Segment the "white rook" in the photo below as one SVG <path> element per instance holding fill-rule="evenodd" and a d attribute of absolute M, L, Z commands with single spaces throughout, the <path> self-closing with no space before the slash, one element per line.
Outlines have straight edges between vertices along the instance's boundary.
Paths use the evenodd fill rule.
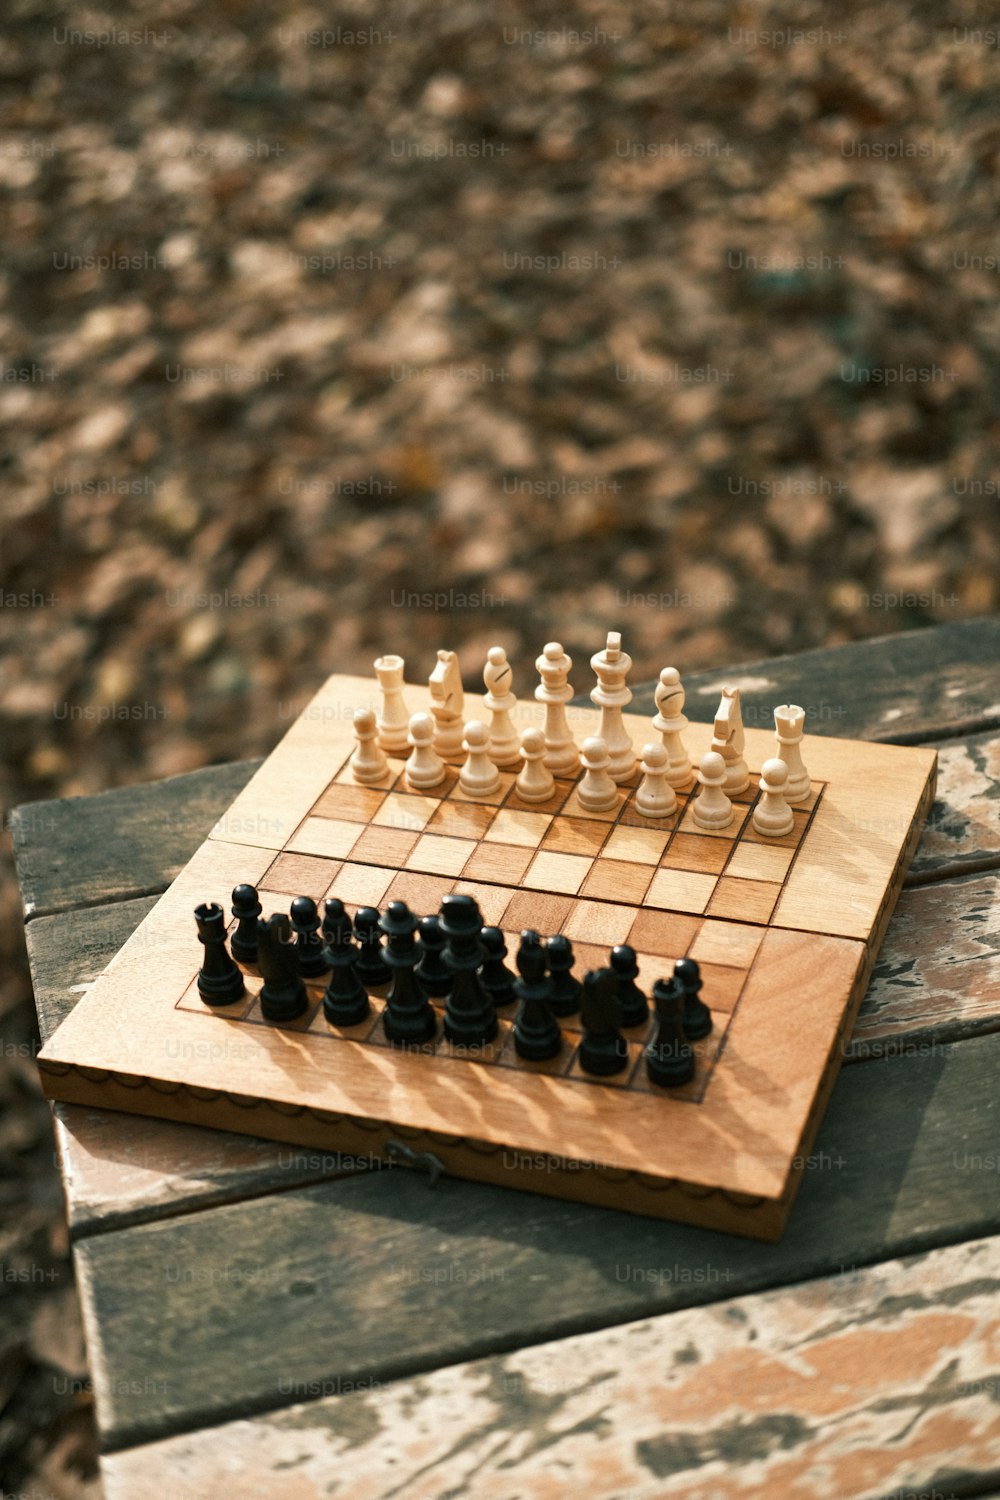
<path fill-rule="evenodd" d="M 383 750 L 396 754 L 406 751 L 408 746 L 409 717 L 402 694 L 404 665 L 404 659 L 397 655 L 388 654 L 377 659 L 374 663 L 374 668 L 383 696 L 382 710 L 377 719 L 378 741 Z"/>
<path fill-rule="evenodd" d="M 785 800 L 792 805 L 807 800 L 811 790 L 809 774 L 803 762 L 801 750 L 804 728 L 805 711 L 798 705 L 782 705 L 774 709 L 774 714 L 778 746 L 776 754 L 788 767 L 788 776 L 784 791 Z"/>

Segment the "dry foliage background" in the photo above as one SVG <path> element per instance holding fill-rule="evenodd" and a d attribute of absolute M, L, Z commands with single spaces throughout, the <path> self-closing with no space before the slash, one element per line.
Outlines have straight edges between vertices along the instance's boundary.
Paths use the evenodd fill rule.
<path fill-rule="evenodd" d="M 669 661 L 690 670 L 989 612 L 997 608 L 997 61 L 982 7 L 921 4 L 576 3 L 558 12 L 511 0 L 396 1 L 339 7 L 175 0 L 83 9 L 9 0 L 0 47 L 2 582 L 0 641 L 5 803 L 82 793 L 267 751 L 328 671 L 366 671 L 377 652 L 399 648 L 420 676 L 441 644 L 457 648 L 471 689 L 490 643 L 506 645 L 523 693 L 539 646 L 554 636 L 575 656 L 578 690 L 607 627 L 621 627 L 642 679 Z M 33 1018 L 9 857 L 0 889 L 4 1229 L 0 1241 L 0 1472 L 10 1493 L 83 1495 L 95 1485 L 89 1402 L 48 1120 L 33 1077 Z M 104 43 L 72 30 L 139 33 Z"/>

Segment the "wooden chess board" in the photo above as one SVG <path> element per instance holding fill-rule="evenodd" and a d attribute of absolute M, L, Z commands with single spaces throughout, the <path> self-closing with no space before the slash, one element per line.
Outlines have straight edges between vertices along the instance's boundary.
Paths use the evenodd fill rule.
<path fill-rule="evenodd" d="M 396 758 L 382 786 L 358 787 L 348 769 L 354 709 L 377 706 L 377 687 L 369 678 L 331 676 L 116 958 L 43 1049 L 38 1064 L 50 1097 L 197 1123 L 379 1160 L 428 1154 L 448 1173 L 776 1240 L 784 1225 L 885 928 L 935 790 L 935 752 L 808 736 L 802 745 L 813 788 L 786 837 L 764 838 L 751 827 L 756 774 L 729 829 L 709 833 L 694 826 L 688 790 L 669 819 L 651 820 L 634 812 L 635 777 L 610 814 L 587 813 L 569 780 L 546 803 L 522 803 L 508 771 L 494 795 L 473 800 L 459 788 L 457 763 L 440 786 L 423 793 L 408 788 Z M 228 906 L 231 888 L 242 881 L 257 885 L 266 917 L 299 895 L 340 897 L 350 911 L 403 898 L 419 916 L 434 911 L 451 890 L 473 893 L 487 923 L 502 927 L 513 950 L 525 926 L 572 939 L 578 975 L 606 963 L 609 946 L 626 941 L 636 948 L 645 992 L 683 955 L 698 959 L 714 1024 L 711 1036 L 695 1045 L 696 1073 L 690 1084 L 668 1091 L 649 1083 L 641 1054 L 648 1027 L 629 1030 L 630 1067 L 609 1080 L 585 1075 L 578 1065 L 579 1018 L 563 1019 L 564 1050 L 549 1063 L 526 1063 L 512 1049 L 512 1013 L 503 1016 L 495 1043 L 462 1054 L 441 1038 L 416 1052 L 391 1048 L 381 1032 L 382 990 L 361 1027 L 331 1028 L 320 1007 L 324 977 L 308 982 L 310 1009 L 290 1026 L 273 1026 L 260 1015 L 258 971 L 247 968 L 247 995 L 232 1007 L 207 1008 L 194 985 L 201 957 L 192 912 L 204 900 Z M 746 730 L 746 758 L 753 773 L 775 751 L 773 732 Z M 597 729 L 597 710 L 567 710 L 578 743 Z M 691 724 L 684 737 L 695 761 L 710 747 L 711 726 Z M 646 717 L 624 716 L 637 751 L 656 736 Z M 514 715 L 519 728 L 542 723 L 542 705 L 526 700 Z M 410 711 L 429 707 L 427 688 L 406 687 Z"/>

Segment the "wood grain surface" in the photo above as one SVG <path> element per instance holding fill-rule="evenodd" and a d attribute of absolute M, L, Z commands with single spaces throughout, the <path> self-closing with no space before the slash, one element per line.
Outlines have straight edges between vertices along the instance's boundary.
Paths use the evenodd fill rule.
<path fill-rule="evenodd" d="M 127 1500 L 143 1488 L 168 1490 L 181 1479 L 185 1500 L 213 1500 L 222 1487 L 246 1500 L 327 1500 L 330 1495 L 374 1500 L 441 1500 L 441 1496 L 526 1497 L 548 1500 L 575 1493 L 593 1500 L 744 1500 L 874 1500 L 878 1497 L 969 1495 L 1000 1474 L 1000 1433 L 996 1421 L 1000 1333 L 1000 1239 L 993 1237 L 871 1267 L 844 1266 L 841 1274 L 451 1367 L 401 1382 L 313 1383 L 327 1398 L 114 1456 L 104 1465 L 108 1500 Z"/>

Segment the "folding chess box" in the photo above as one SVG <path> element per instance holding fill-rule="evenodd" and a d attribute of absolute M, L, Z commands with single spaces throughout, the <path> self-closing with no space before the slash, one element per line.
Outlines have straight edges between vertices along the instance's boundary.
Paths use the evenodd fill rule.
<path fill-rule="evenodd" d="M 688 790 L 670 817 L 652 821 L 633 810 L 636 775 L 613 812 L 593 815 L 580 806 L 574 781 L 558 781 L 550 802 L 527 804 L 518 799 L 511 770 L 491 797 L 472 799 L 459 787 L 457 762 L 437 788 L 413 792 L 394 758 L 382 786 L 358 786 L 349 770 L 355 709 L 378 707 L 376 683 L 337 674 L 317 694 L 139 928 L 44 1048 L 38 1064 L 49 1097 L 216 1127 L 376 1160 L 432 1158 L 445 1173 L 773 1240 L 782 1232 L 889 918 L 934 793 L 936 755 L 929 750 L 806 736 L 802 750 L 813 788 L 786 837 L 762 838 L 749 817 L 759 778 L 736 801 L 736 819 L 728 829 L 709 833 L 694 825 Z M 628 941 L 639 954 L 639 983 L 647 994 L 680 956 L 698 959 L 714 1024 L 710 1036 L 696 1045 L 696 1074 L 688 1085 L 667 1091 L 649 1082 L 642 1056 L 646 1027 L 629 1032 L 630 1067 L 612 1079 L 593 1079 L 578 1067 L 578 1020 L 565 1020 L 563 1052 L 549 1063 L 526 1063 L 516 1055 L 507 1018 L 496 1041 L 469 1058 L 440 1040 L 416 1052 L 392 1048 L 383 1036 L 379 993 L 363 1026 L 337 1029 L 326 1023 L 320 1001 L 325 978 L 309 982 L 310 1009 L 290 1026 L 269 1025 L 259 1013 L 260 974 L 249 967 L 245 998 L 219 1010 L 203 1004 L 194 985 L 202 954 L 192 913 L 205 900 L 227 905 L 232 888 L 243 881 L 258 886 L 265 915 L 286 910 L 295 895 L 340 896 L 349 910 L 403 898 L 419 916 L 434 912 L 447 891 L 472 892 L 487 923 L 502 927 L 514 952 L 523 927 L 571 937 L 578 973 L 606 964 L 609 946 Z M 749 729 L 744 752 L 752 774 L 774 753 L 774 733 Z M 598 711 L 570 707 L 567 715 L 578 743 L 597 730 Z M 695 763 L 710 747 L 712 726 L 691 723 L 684 736 Z M 656 736 L 647 717 L 623 716 L 637 752 Z M 513 714 L 519 728 L 543 723 L 542 705 L 528 699 Z M 427 710 L 429 690 L 407 685 L 407 708 Z"/>

